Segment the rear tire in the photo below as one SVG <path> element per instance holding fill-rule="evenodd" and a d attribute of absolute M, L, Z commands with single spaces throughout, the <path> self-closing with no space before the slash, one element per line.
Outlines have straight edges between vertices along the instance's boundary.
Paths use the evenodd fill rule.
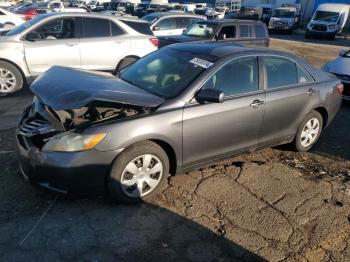
<path fill-rule="evenodd" d="M 323 119 L 319 112 L 313 110 L 307 115 L 301 123 L 298 130 L 293 143 L 294 148 L 296 151 L 303 152 L 309 151 L 319 138 L 321 134 L 323 126 Z"/>
<path fill-rule="evenodd" d="M 21 89 L 24 85 L 24 80 L 23 76 L 16 66 L 4 61 L 0 61 L 0 95 L 4 95 L 13 93 Z"/>
<path fill-rule="evenodd" d="M 127 57 L 122 60 L 121 60 L 116 69 L 115 74 L 115 75 L 117 74 L 123 69 L 129 65 L 137 61 L 139 59 L 135 57 Z"/>
<path fill-rule="evenodd" d="M 107 178 L 107 186 L 110 197 L 115 201 L 119 203 L 130 204 L 144 201 L 149 199 L 163 188 L 167 180 L 169 173 L 169 160 L 167 155 L 161 147 L 155 143 L 150 141 L 144 141 L 135 144 L 126 149 L 117 157 L 112 166 L 110 173 Z"/>

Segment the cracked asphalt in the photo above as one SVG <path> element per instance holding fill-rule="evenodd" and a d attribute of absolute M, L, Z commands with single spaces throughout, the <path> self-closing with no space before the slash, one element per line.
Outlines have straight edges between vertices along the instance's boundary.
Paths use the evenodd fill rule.
<path fill-rule="evenodd" d="M 188 173 L 169 178 L 167 187 L 149 202 L 133 206 L 115 205 L 105 198 L 74 198 L 50 192 L 33 186 L 23 179 L 18 168 L 15 148 L 14 129 L 18 116 L 25 106 L 30 103 L 32 96 L 28 90 L 9 97 L 0 97 L 0 261 L 197 261 L 350 261 L 350 103 L 344 103 L 334 122 L 324 133 L 315 148 L 310 153 L 295 153 L 284 147 L 270 148 L 253 153 L 230 158 Z M 328 46 L 272 39 L 272 47 L 298 53 L 318 66 L 335 57 L 342 47 L 334 45 Z"/>

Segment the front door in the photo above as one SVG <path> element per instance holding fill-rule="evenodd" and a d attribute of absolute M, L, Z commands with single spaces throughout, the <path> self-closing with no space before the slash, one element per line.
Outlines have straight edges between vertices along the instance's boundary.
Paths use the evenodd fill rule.
<path fill-rule="evenodd" d="M 263 119 L 265 96 L 264 91 L 259 89 L 259 74 L 257 57 L 251 56 L 252 57 L 238 58 L 227 63 L 217 70 L 217 72 L 208 79 L 202 88 L 213 88 L 221 90 L 225 95 L 225 101 L 222 103 L 213 103 L 199 104 L 198 102 L 192 101 L 185 107 L 183 119 L 183 158 L 184 166 L 187 167 L 223 156 L 240 152 L 246 150 L 255 149 L 257 145 Z"/>
<path fill-rule="evenodd" d="M 80 62 L 79 39 L 77 36 L 76 18 L 68 18 L 56 18 L 45 23 L 29 32 L 25 37 L 24 46 L 25 56 L 31 75 L 36 76 L 42 73 L 54 65 L 73 67 L 80 67 Z"/>

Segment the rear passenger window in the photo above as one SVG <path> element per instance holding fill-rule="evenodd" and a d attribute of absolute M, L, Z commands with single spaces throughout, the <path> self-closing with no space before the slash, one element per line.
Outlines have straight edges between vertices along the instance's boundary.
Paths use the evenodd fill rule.
<path fill-rule="evenodd" d="M 105 19 L 91 18 L 84 18 L 83 21 L 83 36 L 84 38 L 101 37 L 107 37 L 111 36 L 110 23 L 110 21 Z"/>
<path fill-rule="evenodd" d="M 260 25 L 256 25 L 255 30 L 256 32 L 256 36 L 257 38 L 266 37 L 266 32 L 264 27 Z"/>
<path fill-rule="evenodd" d="M 263 65 L 266 73 L 267 81 L 267 87 L 270 89 L 286 86 L 298 84 L 298 79 L 297 68 L 295 63 L 287 59 L 276 57 L 263 57 Z"/>
<path fill-rule="evenodd" d="M 231 38 L 235 38 L 236 36 L 236 27 L 234 26 L 225 26 L 220 30 L 220 34 L 226 35 L 227 40 L 228 39 Z"/>
<path fill-rule="evenodd" d="M 138 22 L 126 20 L 121 20 L 122 22 L 133 29 L 142 34 L 151 35 L 153 35 L 153 33 L 150 28 L 148 23 Z"/>
<path fill-rule="evenodd" d="M 169 30 L 176 29 L 176 26 L 175 19 L 170 18 L 166 18 L 161 20 L 157 23 L 156 27 L 157 25 L 159 28 L 159 30 Z"/>
<path fill-rule="evenodd" d="M 248 25 L 241 25 L 239 26 L 240 32 L 240 37 L 252 37 L 252 26 Z"/>
<path fill-rule="evenodd" d="M 111 26 L 111 32 L 112 36 L 118 36 L 124 34 L 124 33 L 120 27 L 113 22 L 112 21 L 110 22 Z"/>
<path fill-rule="evenodd" d="M 206 82 L 203 87 L 204 89 L 208 89 L 212 88 L 221 90 L 224 94 L 226 96 L 242 94 L 257 91 L 259 88 L 258 82 L 259 82 L 257 57 L 248 57 L 244 58 L 236 59 L 226 64 L 221 68 L 212 76 Z"/>
<path fill-rule="evenodd" d="M 178 17 L 177 16 L 176 21 L 177 28 L 186 28 L 190 25 L 195 21 L 198 21 L 198 19 L 187 17 Z"/>
<path fill-rule="evenodd" d="M 304 69 L 299 66 L 297 66 L 298 82 L 299 83 L 307 83 L 314 82 L 314 80 L 309 73 L 304 70 Z"/>

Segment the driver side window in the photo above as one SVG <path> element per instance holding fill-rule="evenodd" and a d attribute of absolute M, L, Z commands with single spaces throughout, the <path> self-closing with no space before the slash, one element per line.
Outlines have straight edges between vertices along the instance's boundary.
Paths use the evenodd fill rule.
<path fill-rule="evenodd" d="M 238 95 L 256 91 L 260 90 L 259 89 L 259 74 L 257 57 L 253 56 L 251 57 L 239 58 L 229 62 L 224 65 L 213 75 L 209 78 L 202 88 L 207 89 L 211 88 L 221 90 L 225 96 Z"/>
<path fill-rule="evenodd" d="M 63 19 L 57 19 L 50 21 L 39 27 L 30 32 L 31 36 L 35 34 L 37 36 L 38 40 L 50 40 L 69 39 L 76 38 L 76 26 L 75 19 L 73 18 L 65 18 Z"/>

